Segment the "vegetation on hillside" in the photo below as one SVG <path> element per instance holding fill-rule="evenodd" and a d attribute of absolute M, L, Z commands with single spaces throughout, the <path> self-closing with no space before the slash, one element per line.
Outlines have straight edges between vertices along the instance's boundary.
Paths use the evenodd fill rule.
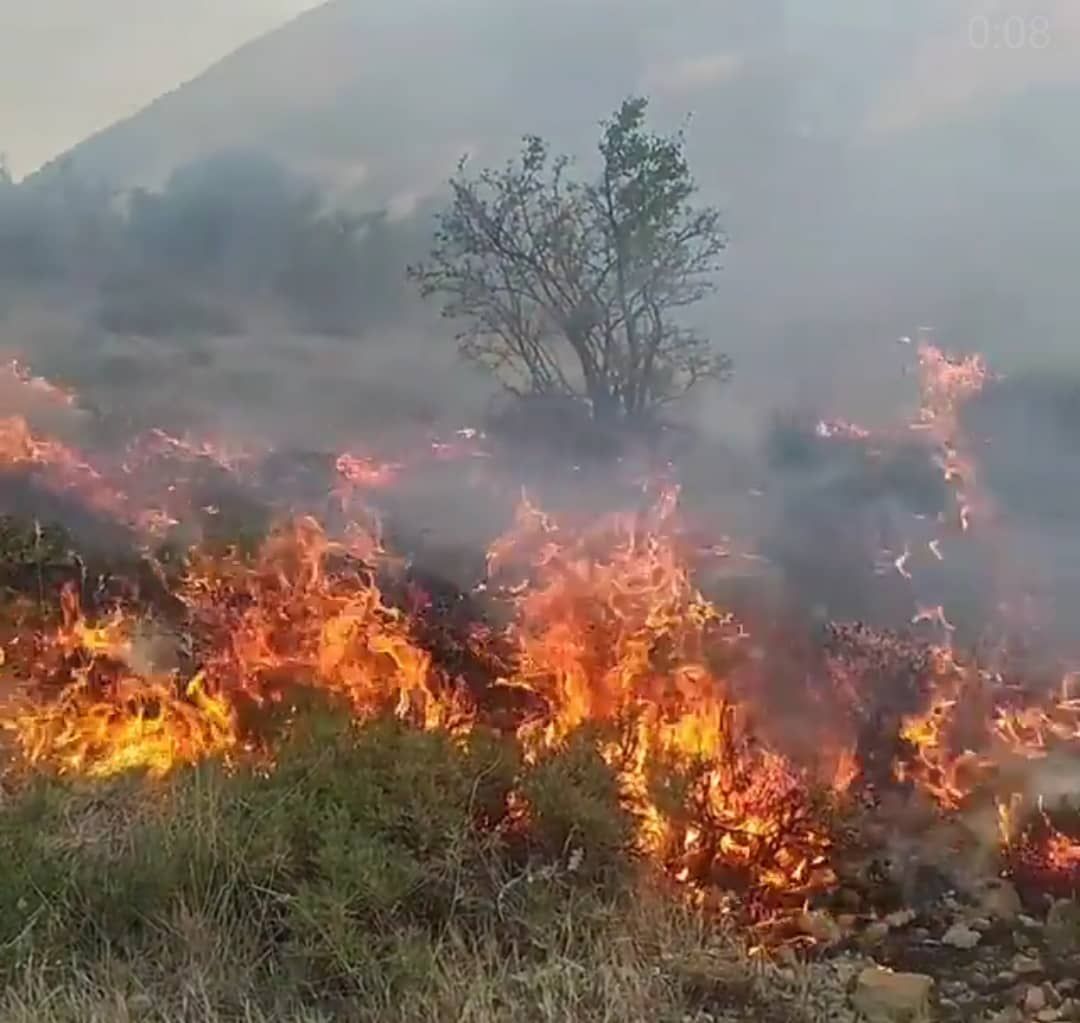
<path fill-rule="evenodd" d="M 63 1021 L 462 1020 L 684 1020 L 755 998 L 753 976 L 724 927 L 682 904 L 643 875 L 629 852 L 629 828 L 610 772 L 588 744 L 574 741 L 537 764 L 523 765 L 513 744 L 478 733 L 464 743 L 382 719 L 360 727 L 327 705 L 309 705 L 293 715 L 272 769 L 206 763 L 154 782 L 129 775 L 106 783 L 38 776 L 10 781 L 0 819 L 0 969 L 6 989 L 0 1011 L 5 1020 Z M 509 800 L 512 782 L 524 799 Z"/>
<path fill-rule="evenodd" d="M 408 222 L 390 223 L 385 211 L 354 212 L 335 203 L 316 183 L 290 171 L 269 157 L 244 151 L 224 151 L 178 168 L 160 189 L 119 192 L 69 171 L 17 185 L 0 167 L 0 289 L 60 287 L 71 296 L 87 293 L 96 298 L 98 325 L 111 333 L 157 338 L 227 334 L 242 329 L 245 309 L 260 301 L 278 304 L 300 329 L 332 334 L 358 334 L 400 311 L 404 296 L 404 266 L 419 240 L 419 228 Z"/>

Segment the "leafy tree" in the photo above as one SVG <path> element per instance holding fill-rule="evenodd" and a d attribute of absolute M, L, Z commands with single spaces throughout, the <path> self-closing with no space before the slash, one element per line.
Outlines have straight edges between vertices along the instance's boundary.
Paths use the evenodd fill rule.
<path fill-rule="evenodd" d="M 601 129 L 599 176 L 586 182 L 572 177 L 569 157 L 552 157 L 544 140 L 526 135 L 520 156 L 498 171 L 488 169 L 471 178 L 464 159 L 451 183 L 452 202 L 439 216 L 430 259 L 408 270 L 423 294 L 441 296 L 444 316 L 464 322 L 457 338 L 465 355 L 491 371 L 517 394 L 573 396 L 586 399 L 596 420 L 607 423 L 640 421 L 702 380 L 727 376 L 731 361 L 713 351 L 708 339 L 676 321 L 679 311 L 700 301 L 711 289 L 725 241 L 718 209 L 694 204 L 697 189 L 688 167 L 682 133 L 663 138 L 645 127 L 646 99 L 631 97 Z"/>

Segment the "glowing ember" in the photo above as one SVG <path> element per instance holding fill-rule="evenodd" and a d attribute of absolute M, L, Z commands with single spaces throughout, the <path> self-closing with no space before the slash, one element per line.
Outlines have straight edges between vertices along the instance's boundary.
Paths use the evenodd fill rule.
<path fill-rule="evenodd" d="M 957 520 L 962 531 L 966 532 L 970 527 L 977 499 L 985 501 L 976 488 L 975 460 L 964 451 L 960 442 L 959 412 L 963 405 L 984 388 L 989 378 L 987 367 L 980 354 L 953 359 L 931 343 L 923 342 L 918 346 L 918 356 L 921 402 L 918 426 L 929 430 L 938 446 L 936 459 L 945 479 L 954 488 Z"/>
<path fill-rule="evenodd" d="M 19 415 L 0 420 L 0 470 L 11 469 L 35 470 L 46 487 L 59 493 L 74 493 L 95 510 L 117 517 L 123 517 L 127 510 L 127 503 L 123 494 L 108 484 L 101 474 L 80 454 L 58 441 L 35 437 L 25 419 Z"/>
<path fill-rule="evenodd" d="M 395 481 L 401 467 L 400 463 L 387 463 L 379 462 L 369 457 L 343 453 L 336 460 L 336 470 L 345 482 L 352 486 L 367 487 L 384 487 Z"/>
<path fill-rule="evenodd" d="M 858 425 L 842 419 L 819 420 L 814 430 L 817 436 L 824 439 L 843 438 L 855 440 L 861 440 L 868 439 L 871 435 L 869 431 Z"/>
<path fill-rule="evenodd" d="M 33 374 L 29 368 L 16 359 L 12 359 L 1 367 L 0 370 L 10 376 L 19 384 L 55 403 L 71 407 L 77 403 L 77 396 L 75 392 L 67 388 L 62 387 L 40 376 Z"/>

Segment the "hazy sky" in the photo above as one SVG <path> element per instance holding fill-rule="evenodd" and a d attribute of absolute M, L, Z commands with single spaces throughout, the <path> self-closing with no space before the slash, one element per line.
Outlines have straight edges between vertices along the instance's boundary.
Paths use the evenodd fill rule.
<path fill-rule="evenodd" d="M 21 176 L 93 132 L 129 114 L 193 76 L 246 41 L 319 4 L 323 0 L 0 0 L 0 150 L 14 174 Z"/>

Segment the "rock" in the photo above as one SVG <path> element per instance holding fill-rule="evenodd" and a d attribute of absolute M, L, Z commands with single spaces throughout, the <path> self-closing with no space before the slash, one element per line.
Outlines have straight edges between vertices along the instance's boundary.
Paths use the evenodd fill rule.
<path fill-rule="evenodd" d="M 1061 1019 L 1067 1021 L 1073 1021 L 1080 1020 L 1080 1003 L 1071 998 L 1065 998 L 1058 1009 Z"/>
<path fill-rule="evenodd" d="M 1025 1011 L 1031 1014 L 1037 1013 L 1046 1008 L 1046 996 L 1041 987 L 1035 986 L 1029 986 L 1025 994 L 1023 1001 L 1023 1007 Z"/>
<path fill-rule="evenodd" d="M 1057 982 L 1056 988 L 1060 994 L 1065 995 L 1072 993 L 1080 986 L 1076 980 L 1072 978 L 1065 978 Z"/>
<path fill-rule="evenodd" d="M 1043 965 L 1040 959 L 1036 956 L 1021 954 L 1016 954 L 1011 963 L 1011 970 L 1019 976 L 1029 975 L 1039 973 L 1043 971 Z"/>
<path fill-rule="evenodd" d="M 1014 886 L 1005 879 L 998 878 L 984 882 L 980 887 L 978 893 L 978 912 L 980 916 L 1011 922 L 1019 916 L 1022 908 L 1021 900 Z"/>
<path fill-rule="evenodd" d="M 917 916 L 916 912 L 909 908 L 902 910 L 896 911 L 887 915 L 884 919 L 888 926 L 893 929 L 899 929 L 907 926 L 913 922 Z"/>
<path fill-rule="evenodd" d="M 951 926 L 942 937 L 942 943 L 951 947 L 964 950 L 971 950 L 981 941 L 981 934 L 961 923 L 956 923 Z"/>
<path fill-rule="evenodd" d="M 1002 970 L 995 976 L 994 981 L 995 986 L 1002 988 L 1010 987 L 1016 983 L 1018 979 L 1018 974 L 1010 970 Z"/>
<path fill-rule="evenodd" d="M 1042 924 L 1035 918 L 1025 914 L 1019 914 L 1016 919 L 1020 925 L 1028 929 L 1041 929 Z"/>
<path fill-rule="evenodd" d="M 1068 955 L 1080 950 L 1080 902 L 1073 899 L 1060 899 L 1055 902 L 1048 912 L 1045 928 L 1046 938 L 1058 953 Z"/>
<path fill-rule="evenodd" d="M 992 1015 L 988 1023 L 1023 1023 L 1023 1014 L 1016 1006 L 1009 1006 Z"/>
<path fill-rule="evenodd" d="M 851 1001 L 853 1008 L 864 1016 L 869 1023 L 923 1023 L 929 1019 L 929 1000 L 934 981 L 929 976 L 909 973 L 894 973 L 880 968 L 872 967 L 860 971 Z"/>
<path fill-rule="evenodd" d="M 984 917 L 977 917 L 969 921 L 969 926 L 974 930 L 982 934 L 988 933 L 993 925 L 991 919 Z"/>
<path fill-rule="evenodd" d="M 1055 1008 L 1047 1008 L 1035 1013 L 1035 1019 L 1040 1023 L 1056 1023 L 1061 1017 L 1059 1010 Z"/>

